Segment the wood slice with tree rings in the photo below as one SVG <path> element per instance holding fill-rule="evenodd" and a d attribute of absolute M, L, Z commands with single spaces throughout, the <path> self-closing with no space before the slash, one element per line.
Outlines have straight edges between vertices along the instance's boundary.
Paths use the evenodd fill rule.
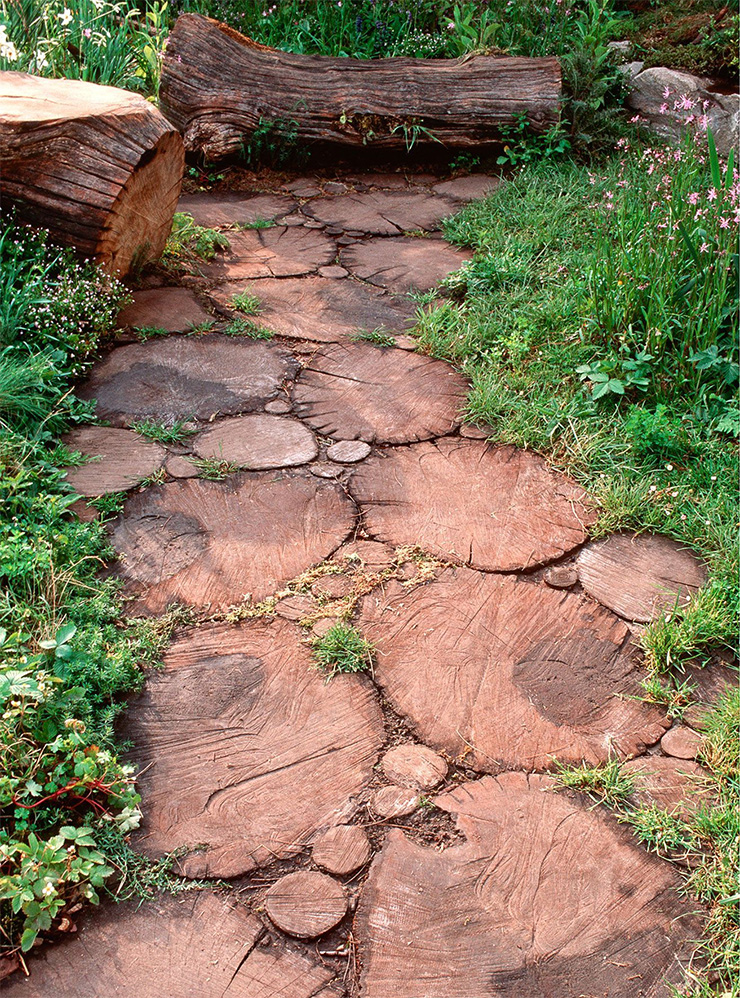
<path fill-rule="evenodd" d="M 579 554 L 577 564 L 579 578 L 585 590 L 601 603 L 627 619 L 639 622 L 649 622 L 659 610 L 670 610 L 687 605 L 693 594 L 706 582 L 706 568 L 694 554 L 670 538 L 659 535 L 621 533 L 588 545 Z"/>
<path fill-rule="evenodd" d="M 607 814 L 554 791 L 548 778 L 507 773 L 467 784 L 434 800 L 438 808 L 454 814 L 465 841 L 441 851 L 415 843 L 399 829 L 391 829 L 363 887 L 354 926 L 362 970 L 361 985 L 363 998 L 571 998 L 576 995 L 660 998 L 669 984 L 684 981 L 683 961 L 690 956 L 701 928 L 695 905 L 680 897 L 681 876 L 667 864 L 638 846 L 629 831 Z"/>
<path fill-rule="evenodd" d="M 373 235 L 399 235 L 406 231 L 439 229 L 439 222 L 459 209 L 459 204 L 441 195 L 434 195 L 423 189 L 415 191 L 391 192 L 376 191 L 313 199 L 303 207 L 303 212 L 311 217 L 331 226 L 338 226 L 345 230 L 358 231 Z"/>
<path fill-rule="evenodd" d="M 0 81 L 0 192 L 5 210 L 15 209 L 17 221 L 49 230 L 53 242 L 72 247 L 83 257 L 99 262 L 108 272 L 126 274 L 133 268 L 159 258 L 169 234 L 180 191 L 184 167 L 184 148 L 181 136 L 152 103 L 128 91 L 77 80 L 46 79 L 15 72 L 3 72 Z"/>
<path fill-rule="evenodd" d="M 293 390 L 296 413 L 318 432 L 342 440 L 356 439 L 381 443 L 404 443 L 431 438 L 452 432 L 459 424 L 468 389 L 468 382 L 445 362 L 403 351 L 358 343 L 350 345 L 336 345 L 316 352 L 299 376 Z"/>
<path fill-rule="evenodd" d="M 206 312 L 196 295 L 189 289 L 178 287 L 162 287 L 134 292 L 132 303 L 119 313 L 117 321 L 119 326 L 137 329 L 148 328 L 163 329 L 169 332 L 185 332 L 209 322 L 213 322 L 213 316 Z"/>
<path fill-rule="evenodd" d="M 365 829 L 358 825 L 337 825 L 320 834 L 314 841 L 312 848 L 312 860 L 320 867 L 328 872 L 338 876 L 346 876 L 356 871 L 367 862 L 371 854 L 370 844 Z"/>
<path fill-rule="evenodd" d="M 639 701 L 643 672 L 630 645 L 630 631 L 621 619 L 579 596 L 507 576 L 493 576 L 462 569 L 445 569 L 430 583 L 410 590 L 397 581 L 386 582 L 383 592 L 364 597 L 358 624 L 377 650 L 374 677 L 395 709 L 409 720 L 421 741 L 452 758 L 464 759 L 467 766 L 496 773 L 499 768 L 546 769 L 559 762 L 600 764 L 614 757 L 631 757 L 658 741 L 669 724 L 661 710 Z"/>
<path fill-rule="evenodd" d="M 95 364 L 89 377 L 80 387 L 78 393 L 83 399 L 96 399 L 96 415 L 118 425 L 127 425 L 140 419 L 166 423 L 194 418 L 208 421 L 214 415 L 234 415 L 263 408 L 264 403 L 278 395 L 283 380 L 294 375 L 298 365 L 289 355 L 272 344 L 258 341 L 242 341 L 214 334 L 203 337 L 168 337 L 140 344 L 132 344 L 114 348 L 105 358 Z"/>
<path fill-rule="evenodd" d="M 159 444 L 147 440 L 130 430 L 98 426 L 84 426 L 74 430 L 64 437 L 64 445 L 72 452 L 78 451 L 92 460 L 88 463 L 68 470 L 66 480 L 75 492 L 86 497 L 95 497 L 132 488 L 142 480 L 155 473 L 164 463 L 166 452 Z"/>
<path fill-rule="evenodd" d="M 226 280 L 293 277 L 314 272 L 320 268 L 333 262 L 337 253 L 335 241 L 320 231 L 299 227 L 274 226 L 269 228 L 243 231 L 229 235 L 230 249 L 224 254 L 220 254 L 212 262 L 201 265 L 201 271 L 205 277 L 214 280 Z"/>
<path fill-rule="evenodd" d="M 188 854 L 180 862 L 187 877 L 234 877 L 272 861 L 296 855 L 320 829 L 346 819 L 353 811 L 352 798 L 370 781 L 383 737 L 383 720 L 369 683 L 361 676 L 342 676 L 327 684 L 294 625 L 281 619 L 268 624 L 257 620 L 240 625 L 208 625 L 183 633 L 165 654 L 163 671 L 153 674 L 127 714 L 123 731 L 133 742 L 132 757 L 143 768 L 138 778 L 145 818 L 135 844 L 149 856 L 159 857 L 179 849 Z"/>
<path fill-rule="evenodd" d="M 120 558 L 117 570 L 125 582 L 127 592 L 138 595 L 137 606 L 145 612 L 158 613 L 174 601 L 216 609 L 239 603 L 250 596 L 256 603 L 277 591 L 283 584 L 329 556 L 349 534 L 354 522 L 354 505 L 339 486 L 306 473 L 265 471 L 236 473 L 223 482 L 194 479 L 180 480 L 151 488 L 130 498 L 113 530 L 112 543 Z"/>
<path fill-rule="evenodd" d="M 288 467 L 304 464 L 314 459 L 319 453 L 318 443 L 310 430 L 297 420 L 263 413 L 258 413 L 221 420 L 193 440 L 193 450 L 201 458 L 226 461 L 251 470 Z"/>
<path fill-rule="evenodd" d="M 653 755 L 630 760 L 623 766 L 623 772 L 634 779 L 633 802 L 647 808 L 653 806 L 684 819 L 699 809 L 712 807 L 713 799 L 709 781 L 710 772 L 692 760 L 680 759 Z"/>
<path fill-rule="evenodd" d="M 435 286 L 451 273 L 458 270 L 470 257 L 470 253 L 452 246 L 440 239 L 397 236 L 390 244 L 387 238 L 373 238 L 343 248 L 340 253 L 340 263 L 356 277 L 376 286 L 400 293 L 405 293 L 411 290 L 425 291 Z"/>
<path fill-rule="evenodd" d="M 447 776 L 448 766 L 444 759 L 426 746 L 411 743 L 397 745 L 384 754 L 381 760 L 381 767 L 385 775 L 393 784 L 417 790 L 428 790 L 440 783 Z"/>
<path fill-rule="evenodd" d="M 377 539 L 396 545 L 416 545 L 447 560 L 487 571 L 510 571 L 528 568 L 557 559 L 585 541 L 587 525 L 593 521 L 585 492 L 570 478 L 550 470 L 540 456 L 508 446 L 494 447 L 477 440 L 444 439 L 393 449 L 367 459 L 350 480 L 352 493 L 364 511 L 368 531 Z"/>
<path fill-rule="evenodd" d="M 249 225 L 262 221 L 270 222 L 283 217 L 296 207 L 297 203 L 292 197 L 282 194 L 248 194 L 237 192 L 214 193 L 208 192 L 181 195 L 178 205 L 178 211 L 190 214 L 198 225 L 211 228 L 226 226 Z"/>
<path fill-rule="evenodd" d="M 296 937 L 310 939 L 316 938 L 333 928 L 340 922 L 347 912 L 347 900 L 342 887 L 337 881 L 322 873 L 302 870 L 282 877 L 265 894 L 265 909 L 271 920 L 281 931 Z"/>
<path fill-rule="evenodd" d="M 214 160 L 239 153 L 259 127 L 273 121 L 276 142 L 286 130 L 299 142 L 403 150 L 416 143 L 477 148 L 501 141 L 501 128 L 516 125 L 518 114 L 525 114 L 532 129 L 541 133 L 560 119 L 561 70 L 556 58 L 517 58 L 476 55 L 450 60 L 400 58 L 367 60 L 286 53 L 260 45 L 232 28 L 196 14 L 180 15 L 169 38 L 163 66 L 160 96 L 163 112 L 183 133 L 187 149 Z"/>

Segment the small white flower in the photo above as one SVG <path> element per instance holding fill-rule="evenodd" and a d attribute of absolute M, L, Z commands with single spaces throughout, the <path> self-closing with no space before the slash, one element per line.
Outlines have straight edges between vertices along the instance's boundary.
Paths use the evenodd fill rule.
<path fill-rule="evenodd" d="M 67 26 L 73 20 L 73 16 L 72 12 L 69 8 L 65 7 L 62 13 L 58 15 L 60 22 L 63 26 Z"/>

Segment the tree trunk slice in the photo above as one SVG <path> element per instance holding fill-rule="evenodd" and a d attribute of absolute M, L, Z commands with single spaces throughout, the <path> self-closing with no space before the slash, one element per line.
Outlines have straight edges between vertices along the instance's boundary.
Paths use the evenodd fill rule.
<path fill-rule="evenodd" d="M 179 16 L 165 53 L 160 94 L 163 112 L 184 133 L 186 148 L 214 160 L 238 153 L 262 122 L 278 122 L 295 133 L 301 144 L 318 142 L 348 146 L 403 150 L 410 141 L 421 144 L 442 143 L 449 147 L 477 147 L 501 140 L 501 128 L 515 124 L 517 114 L 526 114 L 534 131 L 542 132 L 558 121 L 561 90 L 560 66 L 556 58 L 499 58 L 480 55 L 453 60 L 394 59 L 366 60 L 298 55 L 267 48 L 216 21 L 193 14 Z"/>
<path fill-rule="evenodd" d="M 337 226 L 344 230 L 358 231 L 371 235 L 400 235 L 407 231 L 421 230 L 432 231 L 439 229 L 440 220 L 458 211 L 460 204 L 441 195 L 434 195 L 422 189 L 395 193 L 379 191 L 315 198 L 302 207 L 304 214 L 329 226 Z"/>
<path fill-rule="evenodd" d="M 448 434 L 457 428 L 468 391 L 468 381 L 446 363 L 417 354 L 360 343 L 349 345 L 338 345 L 318 351 L 301 373 L 293 389 L 296 413 L 318 432 L 342 440 L 361 440 L 380 443 L 408 443 Z"/>
<path fill-rule="evenodd" d="M 550 470 L 540 456 L 510 447 L 492 447 L 481 441 L 447 439 L 388 450 L 384 455 L 370 457 L 352 477 L 351 488 L 366 517 L 367 529 L 376 539 L 396 545 L 417 545 L 446 560 L 488 571 L 510 571 L 534 567 L 556 559 L 584 543 L 587 525 L 593 521 L 585 493 L 573 480 Z"/>
<path fill-rule="evenodd" d="M 505 576 L 491 576 L 463 569 L 445 569 L 431 583 L 410 590 L 397 581 L 387 582 L 382 595 L 371 594 L 363 600 L 359 624 L 377 650 L 375 678 L 395 709 L 409 719 L 421 741 L 473 768 L 496 773 L 501 768 L 548 769 L 556 762 L 599 764 L 616 756 L 631 757 L 658 741 L 669 724 L 659 709 L 637 701 L 642 673 L 630 644 L 630 632 L 622 620 L 577 596 Z"/>
<path fill-rule="evenodd" d="M 188 877 L 235 877 L 272 861 L 292 857 L 323 828 L 348 818 L 353 809 L 351 798 L 369 782 L 383 737 L 382 715 L 366 679 L 345 675 L 327 684 L 293 625 L 278 619 L 269 625 L 259 620 L 236 626 L 204 626 L 183 635 L 166 653 L 163 672 L 153 675 L 127 715 L 125 734 L 134 741 L 133 757 L 146 770 L 139 777 L 145 821 L 136 846 L 155 858 L 184 848 L 183 870 Z"/>
<path fill-rule="evenodd" d="M 159 258 L 169 234 L 183 178 L 184 154 L 182 138 L 156 108 L 142 97 L 123 90 L 80 81 L 43 79 L 21 73 L 4 72 L 0 78 L 0 183 L 5 210 L 15 208 L 19 222 L 48 229 L 54 242 L 73 247 L 82 257 L 98 261 L 107 271 L 126 274 L 134 267 Z"/>
<path fill-rule="evenodd" d="M 265 909 L 272 922 L 282 931 L 292 936 L 307 939 L 317 938 L 336 926 L 347 913 L 347 901 L 340 883 L 325 874 L 303 870 L 282 877 L 265 894 Z"/>
<path fill-rule="evenodd" d="M 367 862 L 371 854 L 370 844 L 365 830 L 357 825 L 337 825 L 319 835 L 313 842 L 312 857 L 314 863 L 328 872 L 338 876 L 346 876 L 355 872 Z"/>
<path fill-rule="evenodd" d="M 340 263 L 355 276 L 376 286 L 400 293 L 405 293 L 411 290 L 423 291 L 431 289 L 451 273 L 459 269 L 471 256 L 471 252 L 453 247 L 440 239 L 427 239 L 415 237 L 397 236 L 390 242 L 384 238 L 374 238 L 343 248 L 340 253 Z"/>
<path fill-rule="evenodd" d="M 67 470 L 66 478 L 73 490 L 85 497 L 94 497 L 130 489 L 159 470 L 165 461 L 166 451 L 159 444 L 149 441 L 129 430 L 98 426 L 85 426 L 74 430 L 65 436 L 63 442 L 70 451 L 78 451 L 92 459 L 91 463 Z"/>
<path fill-rule="evenodd" d="M 201 265 L 201 272 L 207 278 L 213 280 L 228 280 L 294 277 L 315 272 L 321 267 L 333 263 L 337 250 L 334 240 L 320 231 L 299 227 L 276 226 L 271 228 L 242 231 L 229 236 L 230 248 L 226 253 L 218 255 L 212 262 Z"/>
<path fill-rule="evenodd" d="M 601 603 L 628 620 L 647 623 L 660 611 L 686 606 L 693 595 L 706 581 L 706 569 L 696 556 L 676 542 L 664 536 L 645 534 L 615 534 L 603 541 L 590 544 L 580 552 L 577 562 L 579 578 L 585 590 Z"/>
<path fill-rule="evenodd" d="M 359 942 L 363 998 L 572 998 L 577 995 L 658 998 L 667 994 L 663 980 L 674 983 L 684 980 L 681 959 L 687 957 L 702 926 L 678 894 L 682 879 L 673 869 L 637 846 L 629 832 L 610 817 L 552 792 L 550 780 L 508 772 L 497 779 L 486 777 L 434 800 L 441 809 L 455 814 L 465 842 L 440 852 L 413 842 L 399 830 L 391 830 L 363 889 L 355 922 L 355 936 Z"/>
<path fill-rule="evenodd" d="M 373 813 L 384 819 L 392 819 L 408 815 L 417 809 L 420 801 L 418 791 L 408 788 L 393 785 L 383 787 L 377 790 L 371 799 L 370 808 Z"/>
<path fill-rule="evenodd" d="M 96 399 L 96 415 L 118 425 L 129 425 L 139 419 L 167 423 L 195 418 L 206 421 L 215 415 L 234 415 L 262 408 L 267 401 L 276 397 L 284 380 L 294 375 L 298 365 L 289 355 L 271 344 L 257 341 L 242 341 L 213 334 L 203 337 L 171 337 L 114 348 L 105 358 L 94 365 L 91 375 L 77 393 L 84 399 Z"/>
<path fill-rule="evenodd" d="M 653 806 L 684 819 L 688 818 L 699 809 L 711 807 L 713 802 L 708 782 L 711 773 L 694 761 L 654 755 L 628 761 L 624 767 L 625 773 L 635 778 L 633 800 L 636 804 L 647 807 Z"/>
<path fill-rule="evenodd" d="M 431 789 L 444 780 L 448 771 L 448 766 L 444 759 L 426 746 L 409 743 L 396 746 L 384 754 L 381 761 L 381 767 L 385 775 L 392 783 L 418 791 Z"/>
<path fill-rule="evenodd" d="M 259 221 L 272 221 L 282 218 L 296 208 L 297 203 L 290 195 L 280 194 L 261 194 L 253 195 L 231 192 L 216 194 L 208 192 L 205 193 L 186 194 L 180 197 L 177 210 L 191 215 L 198 225 L 213 228 L 238 225 L 249 225 Z"/>
<path fill-rule="evenodd" d="M 189 331 L 193 328 L 213 321 L 213 316 L 205 311 L 196 295 L 189 289 L 177 287 L 163 287 L 149 290 L 136 291 L 133 295 L 133 302 L 119 314 L 117 321 L 119 326 L 136 329 L 149 328 L 163 329 L 172 333 Z"/>
<path fill-rule="evenodd" d="M 684 725 L 676 725 L 665 734 L 661 740 L 661 749 L 667 756 L 685 760 L 692 760 L 696 758 L 701 749 L 703 738 L 698 732 Z"/>
<path fill-rule="evenodd" d="M 112 542 L 121 560 L 116 569 L 125 581 L 127 591 L 138 596 L 137 606 L 145 612 L 158 613 L 175 601 L 216 610 L 241 602 L 250 595 L 255 603 L 277 591 L 283 584 L 329 556 L 349 534 L 355 520 L 351 501 L 337 484 L 299 473 L 242 472 L 223 481 L 181 480 L 154 487 L 131 497 L 113 531 Z"/>
<path fill-rule="evenodd" d="M 199 435 L 193 442 L 193 451 L 202 458 L 226 461 L 251 470 L 288 467 L 301 465 L 313 460 L 319 453 L 318 443 L 310 430 L 297 420 L 268 414 L 252 414 L 219 421 L 210 429 Z"/>

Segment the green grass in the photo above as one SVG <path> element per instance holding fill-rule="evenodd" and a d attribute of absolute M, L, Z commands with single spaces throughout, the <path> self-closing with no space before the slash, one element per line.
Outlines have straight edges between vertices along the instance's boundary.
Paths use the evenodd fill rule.
<path fill-rule="evenodd" d="M 262 309 L 260 300 L 258 296 L 251 292 L 246 291 L 233 295 L 231 301 L 231 305 L 246 315 L 254 315 L 259 314 Z"/>
<path fill-rule="evenodd" d="M 159 423 L 148 420 L 132 422 L 131 428 L 140 435 L 152 441 L 168 444 L 179 443 L 197 431 L 193 428 L 188 428 L 186 420 L 177 420 L 170 424 Z"/>
<path fill-rule="evenodd" d="M 391 347 L 395 346 L 395 338 L 384 331 L 382 326 L 372 330 L 361 330 L 354 334 L 350 337 L 353 342 L 368 342 L 381 347 Z"/>
<path fill-rule="evenodd" d="M 370 644 L 355 627 L 350 624 L 341 621 L 334 624 L 323 636 L 313 640 L 313 651 L 319 665 L 326 673 L 328 680 L 338 674 L 372 671 L 372 658 L 373 650 Z"/>
<path fill-rule="evenodd" d="M 235 317 L 223 330 L 224 334 L 233 337 L 245 337 L 257 340 L 269 340 L 275 337 L 273 331 L 266 328 L 248 319 L 241 317 Z"/>
<path fill-rule="evenodd" d="M 564 788 L 575 789 L 584 792 L 595 802 L 613 806 L 621 806 L 628 800 L 634 789 L 634 778 L 631 774 L 624 772 L 619 760 L 611 760 L 604 765 L 595 767 L 585 766 L 566 766 L 558 764 L 555 775 L 558 784 Z"/>
<path fill-rule="evenodd" d="M 198 225 L 190 214 L 179 212 L 174 215 L 171 231 L 160 261 L 162 266 L 172 271 L 195 270 L 200 260 L 211 261 L 217 253 L 229 250 L 230 244 L 228 237 L 220 231 Z"/>
<path fill-rule="evenodd" d="M 220 481 L 239 470 L 239 465 L 224 460 L 212 459 L 205 459 L 193 459 L 192 462 L 194 466 L 198 471 L 200 478 L 213 481 Z"/>

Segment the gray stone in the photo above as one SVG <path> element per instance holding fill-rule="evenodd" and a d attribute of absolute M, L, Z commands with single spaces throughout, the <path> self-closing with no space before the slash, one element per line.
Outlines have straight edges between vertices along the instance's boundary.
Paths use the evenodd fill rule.
<path fill-rule="evenodd" d="M 330 446 L 327 451 L 327 459 L 344 464 L 357 463 L 369 455 L 371 448 L 369 444 L 361 440 L 343 440 L 335 443 Z"/>
<path fill-rule="evenodd" d="M 344 183 L 336 181 L 329 181 L 324 184 L 324 192 L 331 194 L 341 194 L 346 192 L 348 188 Z"/>

